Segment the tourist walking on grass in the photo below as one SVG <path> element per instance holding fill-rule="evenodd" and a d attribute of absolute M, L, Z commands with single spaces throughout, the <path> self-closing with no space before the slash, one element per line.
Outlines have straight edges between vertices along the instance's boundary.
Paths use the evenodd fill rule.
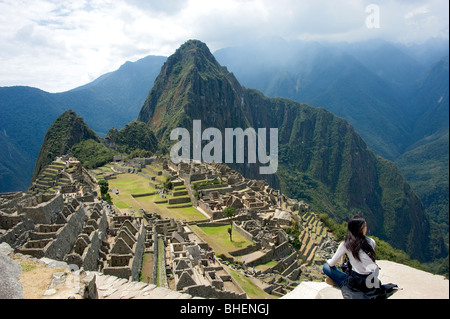
<path fill-rule="evenodd" d="M 333 257 L 327 261 L 323 267 L 324 272 L 335 284 L 341 288 L 344 298 L 352 299 L 357 298 L 386 298 L 392 294 L 397 285 L 391 284 L 382 286 L 378 278 L 378 272 L 379 268 L 375 261 L 375 250 L 376 244 L 374 240 L 366 236 L 367 230 L 367 223 L 363 216 L 356 214 L 348 223 L 347 234 L 343 242 L 341 242 Z M 345 272 L 340 269 L 335 265 L 346 255 L 348 259 Z"/>

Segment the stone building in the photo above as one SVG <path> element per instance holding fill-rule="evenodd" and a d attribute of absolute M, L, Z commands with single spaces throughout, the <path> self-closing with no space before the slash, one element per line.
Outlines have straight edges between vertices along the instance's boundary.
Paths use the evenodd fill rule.
<path fill-rule="evenodd" d="M 123 220 L 114 238 L 114 242 L 110 250 L 107 258 L 104 262 L 103 273 L 107 275 L 112 275 L 121 278 L 127 279 L 138 282 L 142 264 L 142 258 L 145 250 L 146 232 L 145 227 L 141 226 L 132 216 L 122 216 L 127 218 Z M 113 219 L 117 219 L 117 217 L 113 217 Z"/>

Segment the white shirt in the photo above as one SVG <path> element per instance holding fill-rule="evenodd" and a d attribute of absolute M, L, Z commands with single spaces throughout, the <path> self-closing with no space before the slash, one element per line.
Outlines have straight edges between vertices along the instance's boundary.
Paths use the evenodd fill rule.
<path fill-rule="evenodd" d="M 367 254 L 362 250 L 359 251 L 359 256 L 361 261 L 356 260 L 352 253 L 345 247 L 345 243 L 341 242 L 336 252 L 332 258 L 327 261 L 328 265 L 332 267 L 336 265 L 344 254 L 347 254 L 348 257 L 352 266 L 352 270 L 353 270 L 359 274 L 363 275 L 367 275 L 374 271 L 378 267 Z M 369 243 L 373 247 L 374 251 L 376 243 L 372 238 L 366 237 Z"/>

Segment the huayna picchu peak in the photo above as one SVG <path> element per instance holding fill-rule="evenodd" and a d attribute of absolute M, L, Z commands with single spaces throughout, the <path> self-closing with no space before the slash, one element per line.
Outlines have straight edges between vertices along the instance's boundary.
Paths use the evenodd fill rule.
<path fill-rule="evenodd" d="M 197 40 L 190 40 L 185 43 L 172 55 L 168 58 L 156 80 L 138 116 L 138 120 L 149 124 L 153 129 L 157 137 L 162 139 L 164 143 L 168 141 L 168 133 L 181 122 L 187 123 L 193 119 L 202 118 L 205 127 L 214 126 L 217 120 L 229 127 L 247 127 L 244 113 L 235 108 L 242 108 L 244 90 L 232 74 L 218 63 L 205 44 Z"/>

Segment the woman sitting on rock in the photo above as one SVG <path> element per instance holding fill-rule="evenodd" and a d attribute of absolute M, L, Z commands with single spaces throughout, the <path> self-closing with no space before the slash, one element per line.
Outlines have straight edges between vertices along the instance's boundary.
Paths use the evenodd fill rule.
<path fill-rule="evenodd" d="M 367 226 L 365 219 L 359 215 L 355 215 L 348 223 L 347 234 L 343 242 L 341 242 L 336 252 L 332 258 L 327 261 L 323 267 L 324 272 L 335 284 L 341 288 L 344 298 L 348 299 L 373 298 L 386 298 L 392 294 L 396 285 L 392 284 L 382 286 L 378 278 L 378 266 L 375 262 L 375 248 L 376 244 L 374 240 L 366 236 Z M 336 265 L 344 255 L 347 255 L 350 265 L 347 265 L 350 271 L 344 272 L 336 267 Z"/>

